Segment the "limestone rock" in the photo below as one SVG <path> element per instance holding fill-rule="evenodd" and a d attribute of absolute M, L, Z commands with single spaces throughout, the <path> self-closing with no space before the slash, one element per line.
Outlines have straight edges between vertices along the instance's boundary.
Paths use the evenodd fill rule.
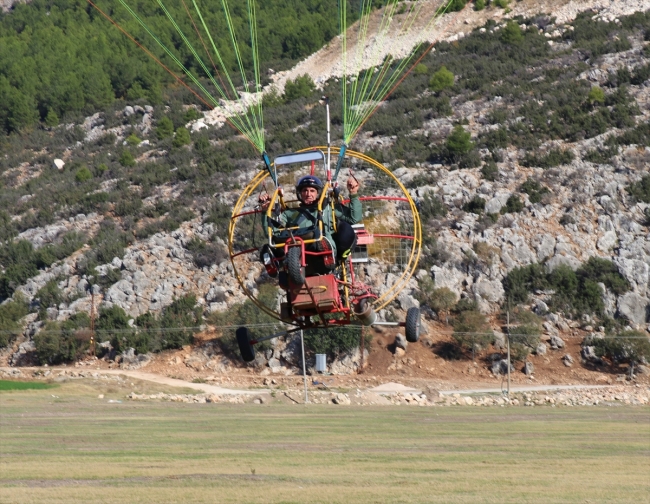
<path fill-rule="evenodd" d="M 650 310 L 650 300 L 634 292 L 628 292 L 618 297 L 618 312 L 635 324 L 642 325 L 648 321 L 648 313 Z"/>

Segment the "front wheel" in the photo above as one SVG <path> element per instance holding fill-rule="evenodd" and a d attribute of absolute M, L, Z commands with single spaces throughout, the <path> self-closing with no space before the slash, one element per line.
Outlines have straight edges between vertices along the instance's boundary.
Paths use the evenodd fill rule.
<path fill-rule="evenodd" d="M 301 261 L 301 247 L 297 246 L 293 246 L 288 249 L 286 261 L 287 261 L 288 276 L 291 282 L 297 285 L 302 286 L 305 282 L 305 270 L 302 266 Z"/>
<path fill-rule="evenodd" d="M 421 309 L 414 307 L 408 309 L 406 317 L 405 326 L 405 333 L 407 341 L 413 343 L 419 341 L 421 317 L 420 310 Z"/>
<path fill-rule="evenodd" d="M 255 349 L 251 344 L 251 340 L 249 331 L 247 327 L 239 327 L 236 331 L 236 337 L 237 341 L 242 357 L 245 362 L 252 362 L 255 358 Z"/>

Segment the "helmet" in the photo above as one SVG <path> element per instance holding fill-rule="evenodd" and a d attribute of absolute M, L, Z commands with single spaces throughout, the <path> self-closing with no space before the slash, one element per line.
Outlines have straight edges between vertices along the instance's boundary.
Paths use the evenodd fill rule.
<path fill-rule="evenodd" d="M 320 179 L 318 177 L 311 175 L 308 175 L 301 177 L 296 185 L 296 193 L 299 200 L 301 198 L 300 194 L 303 188 L 308 187 L 312 187 L 318 190 L 319 196 L 324 186 Z"/>

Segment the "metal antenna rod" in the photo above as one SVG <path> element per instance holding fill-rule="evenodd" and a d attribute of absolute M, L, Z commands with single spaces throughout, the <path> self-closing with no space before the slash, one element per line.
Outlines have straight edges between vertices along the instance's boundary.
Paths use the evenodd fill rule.
<path fill-rule="evenodd" d="M 321 98 L 325 101 L 326 111 L 327 135 L 327 177 L 328 181 L 331 180 L 331 171 L 330 167 L 331 157 L 331 145 L 330 124 L 330 120 L 329 99 L 326 95 Z"/>

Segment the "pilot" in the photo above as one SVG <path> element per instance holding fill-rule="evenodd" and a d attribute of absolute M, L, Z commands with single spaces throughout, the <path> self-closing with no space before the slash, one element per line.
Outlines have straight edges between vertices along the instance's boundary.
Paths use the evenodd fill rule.
<path fill-rule="evenodd" d="M 337 260 L 345 259 L 349 254 L 355 243 L 356 235 L 351 225 L 360 222 L 362 218 L 362 206 L 358 195 L 359 185 L 358 179 L 350 176 L 346 184 L 350 198 L 349 204 L 344 204 L 337 201 L 334 206 L 337 228 L 335 232 L 332 220 L 332 209 L 330 205 L 323 207 L 323 231 L 324 239 L 315 242 L 315 250 L 319 251 L 332 250 L 332 257 L 324 260 L 326 266 L 333 269 Z M 300 178 L 296 185 L 296 193 L 301 205 L 296 208 L 289 208 L 282 212 L 277 219 L 280 228 L 287 227 L 295 227 L 306 230 L 312 228 L 317 230 L 317 206 L 324 186 L 320 179 L 313 175 L 307 175 Z M 265 212 L 269 205 L 271 197 L 267 194 L 262 194 L 259 199 L 260 208 Z M 267 225 L 266 213 L 263 213 L 262 225 L 265 229 Z M 298 231 L 296 235 L 308 240 Z"/>

